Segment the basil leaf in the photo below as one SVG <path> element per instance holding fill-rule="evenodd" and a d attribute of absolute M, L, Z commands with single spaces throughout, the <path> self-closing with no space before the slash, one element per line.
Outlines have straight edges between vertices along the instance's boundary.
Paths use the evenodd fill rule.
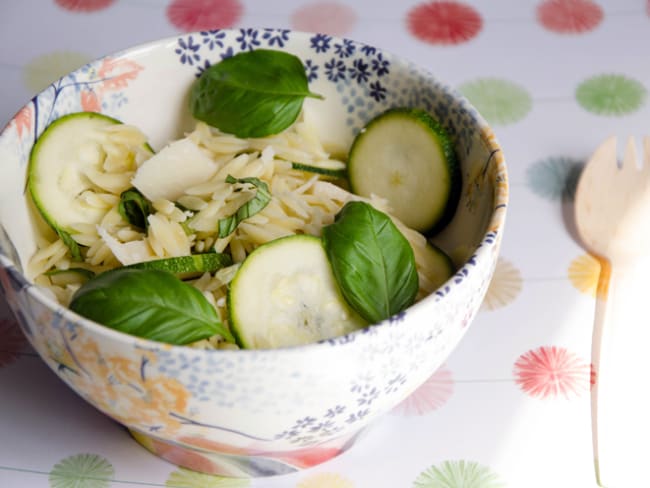
<path fill-rule="evenodd" d="M 73 239 L 69 233 L 60 229 L 57 229 L 56 232 L 63 242 L 68 248 L 70 252 L 73 261 L 79 262 L 83 260 L 81 253 L 81 250 L 78 243 Z"/>
<path fill-rule="evenodd" d="M 376 323 L 400 312 L 412 304 L 417 294 L 419 282 L 413 251 L 409 243 L 388 216 L 364 202 L 348 202 L 337 215 L 334 223 L 323 228 L 323 242 L 336 279 L 346 300 L 363 318 L 372 323 Z"/>
<path fill-rule="evenodd" d="M 73 296 L 70 308 L 81 315 L 109 327 L 135 336 L 166 343 L 180 345 L 191 343 L 218 334 L 231 343 L 235 341 L 229 330 L 221 323 L 218 313 L 199 290 L 164 271 L 123 268 L 119 268 L 101 274 L 90 280 L 80 287 Z"/>
<path fill-rule="evenodd" d="M 154 212 L 152 204 L 143 195 L 140 191 L 135 188 L 131 188 L 121 193 L 120 197 L 120 201 L 118 205 L 118 211 L 123 218 L 130 224 L 142 230 L 146 230 L 148 226 L 148 222 L 147 217 Z"/>
<path fill-rule="evenodd" d="M 255 196 L 240 207 L 234 214 L 229 217 L 219 220 L 218 225 L 218 238 L 226 237 L 234 231 L 240 222 L 254 215 L 267 206 L 271 199 L 270 191 L 267 184 L 258 178 L 252 177 L 238 178 L 228 175 L 225 181 L 231 184 L 241 183 L 253 185 L 256 189 Z"/>
<path fill-rule="evenodd" d="M 305 97 L 322 98 L 321 96 L 310 92 L 308 88 L 308 82 L 303 65 L 298 57 L 284 52 L 260 49 L 241 53 L 223 60 L 205 70 L 192 87 L 190 95 L 190 108 L 194 117 L 225 132 L 242 138 L 266 136 L 279 133 L 291 125 L 299 115 Z"/>

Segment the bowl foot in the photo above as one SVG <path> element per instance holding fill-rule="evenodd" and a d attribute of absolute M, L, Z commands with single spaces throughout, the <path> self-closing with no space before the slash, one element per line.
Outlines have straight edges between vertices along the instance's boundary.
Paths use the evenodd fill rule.
<path fill-rule="evenodd" d="M 178 441 L 171 442 L 129 429 L 131 436 L 140 444 L 154 454 L 177 466 L 207 474 L 238 478 L 253 478 L 288 474 L 320 464 L 339 455 L 352 447 L 363 431 L 314 446 L 285 451 L 264 451 L 232 447 L 202 438 L 182 438 Z"/>

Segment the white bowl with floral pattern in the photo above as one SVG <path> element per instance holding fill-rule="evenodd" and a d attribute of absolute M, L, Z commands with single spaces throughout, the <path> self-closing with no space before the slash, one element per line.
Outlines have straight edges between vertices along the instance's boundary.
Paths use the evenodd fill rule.
<path fill-rule="evenodd" d="M 404 400 L 442 364 L 465 333 L 481 305 L 497 261 L 508 199 L 506 169 L 500 147 L 488 125 L 465 99 L 426 70 L 382 50 L 345 39 L 279 29 L 240 29 L 199 32 L 157 41 L 99 59 L 51 84 L 21 109 L 0 134 L 0 280 L 7 299 L 29 341 L 52 370 L 85 400 L 129 429 L 140 443 L 169 461 L 202 472 L 239 477 L 253 477 L 287 473 L 324 462 L 349 448 L 366 426 Z M 330 152 L 346 152 L 358 130 L 373 116 L 395 105 L 427 109 L 451 134 L 462 169 L 462 193 L 454 219 L 435 239 L 457 261 L 458 273 L 434 293 L 393 318 L 348 335 L 306 346 L 269 350 L 202 350 L 161 344 L 120 333 L 83 318 L 57 304 L 26 278 L 22 271 L 37 246 L 24 191 L 27 161 L 35 140 L 51 121 L 65 114 L 82 110 L 99 111 L 141 128 L 156 148 L 183 134 L 193 123 L 187 104 L 189 86 L 206 67 L 237 52 L 259 48 L 276 49 L 293 53 L 303 61 L 311 90 L 324 95 L 325 101 L 306 100 L 303 114 L 315 127 Z"/>

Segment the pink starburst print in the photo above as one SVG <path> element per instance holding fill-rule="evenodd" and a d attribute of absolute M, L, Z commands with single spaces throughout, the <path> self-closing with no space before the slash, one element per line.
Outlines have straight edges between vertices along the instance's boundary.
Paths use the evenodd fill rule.
<path fill-rule="evenodd" d="M 291 17 L 291 24 L 293 29 L 302 31 L 323 33 L 335 36 L 343 36 L 349 33 L 353 28 L 357 21 L 357 14 L 350 6 L 336 2 L 329 2 L 325 1 L 305 5 L 295 11 Z"/>
<path fill-rule="evenodd" d="M 538 5 L 537 10 L 537 17 L 540 24 L 547 30 L 561 34 L 578 34 L 588 32 L 594 30 L 602 21 L 604 15 L 601 7 L 596 3 L 590 0 L 545 0 Z"/>
<path fill-rule="evenodd" d="M 589 390 L 591 378 L 591 369 L 589 364 L 564 348 L 553 346 L 543 346 L 537 349 L 529 351 L 519 357 L 514 366 L 514 373 L 516 382 L 524 392 L 532 396 L 544 399 L 556 397 L 561 395 L 567 398 L 580 395 Z"/>
<path fill-rule="evenodd" d="M 177 28 L 183 31 L 188 32 L 199 30 L 207 30 L 231 27 L 237 23 L 241 17 L 243 12 L 242 4 L 237 0 L 173 0 L 169 5 L 166 12 L 168 20 Z"/>
<path fill-rule="evenodd" d="M 393 413 L 405 416 L 421 416 L 439 409 L 447 402 L 452 395 L 454 390 L 454 381 L 451 373 L 447 368 L 443 366 L 432 375 L 415 391 L 408 397 L 393 409 Z"/>
<path fill-rule="evenodd" d="M 412 35 L 421 40 L 431 44 L 454 45 L 469 41 L 477 35 L 482 28 L 483 22 L 481 15 L 471 6 L 456 1 L 434 1 L 420 4 L 411 9 L 407 15 L 407 26 Z"/>
<path fill-rule="evenodd" d="M 55 3 L 63 9 L 74 12 L 93 12 L 107 8 L 113 4 L 116 0 L 55 0 Z"/>
<path fill-rule="evenodd" d="M 6 366 L 12 363 L 18 358 L 19 354 L 26 346 L 27 342 L 23 334 L 20 330 L 16 322 L 12 320 L 0 319 L 0 367 Z"/>

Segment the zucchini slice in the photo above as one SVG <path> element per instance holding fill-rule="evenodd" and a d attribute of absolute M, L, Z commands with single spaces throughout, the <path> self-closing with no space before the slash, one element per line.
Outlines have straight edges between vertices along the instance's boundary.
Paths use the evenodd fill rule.
<path fill-rule="evenodd" d="M 259 247 L 245 259 L 231 283 L 228 296 L 230 327 L 240 346 L 244 348 L 265 349 L 305 344 L 345 334 L 365 327 L 367 323 L 349 307 L 339 290 L 321 240 L 317 237 L 306 235 L 294 235 L 274 240 Z"/>
<path fill-rule="evenodd" d="M 307 164 L 296 162 L 292 162 L 292 169 L 317 174 L 334 179 L 341 179 L 346 178 L 347 174 L 345 163 L 335 160 L 318 162 L 317 164 Z"/>
<path fill-rule="evenodd" d="M 392 209 L 392 213 L 408 226 L 423 233 L 430 234 L 439 231 L 453 215 L 458 201 L 460 186 L 460 172 L 452 141 L 442 126 L 425 111 L 417 109 L 395 108 L 381 114 L 369 122 L 356 137 L 350 150 L 348 161 L 348 175 L 352 191 L 360 196 L 369 197 L 373 194 L 387 199 Z"/>
<path fill-rule="evenodd" d="M 71 268 L 67 269 L 55 269 L 45 272 L 44 274 L 49 277 L 52 284 L 60 286 L 65 286 L 69 284 L 82 284 L 93 278 L 96 274 L 92 271 L 84 268 Z"/>
<path fill-rule="evenodd" d="M 182 279 L 187 279 L 192 278 L 207 272 L 211 273 L 232 264 L 232 260 L 229 255 L 220 253 L 202 253 L 185 256 L 173 257 L 140 262 L 125 266 L 127 268 L 158 270 L 167 271 Z"/>
<path fill-rule="evenodd" d="M 84 191 L 96 188 L 86 175 L 87 171 L 101 171 L 103 152 L 97 133 L 108 126 L 122 123 L 118 120 L 95 112 L 78 112 L 61 117 L 50 124 L 39 138 L 31 151 L 27 174 L 27 188 L 35 205 L 45 220 L 55 231 L 73 232 L 71 226 L 76 223 L 97 224 L 105 213 L 105 209 L 96 208 L 86 204 L 78 198 Z M 151 152 L 151 148 L 145 144 L 144 149 Z"/>

